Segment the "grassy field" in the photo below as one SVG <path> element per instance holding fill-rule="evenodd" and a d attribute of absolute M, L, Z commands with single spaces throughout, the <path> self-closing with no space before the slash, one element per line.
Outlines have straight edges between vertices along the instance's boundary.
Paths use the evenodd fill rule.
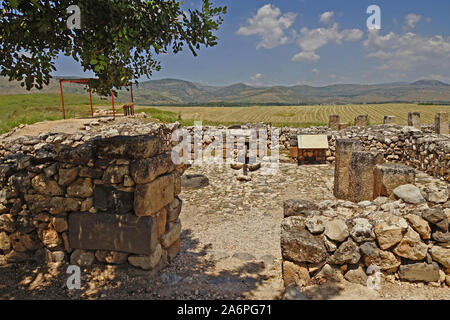
<path fill-rule="evenodd" d="M 422 124 L 433 124 L 436 112 L 443 111 L 450 112 L 450 106 L 444 106 L 405 104 L 383 104 L 379 105 L 353 105 L 331 106 L 277 106 L 271 107 L 267 106 L 237 107 L 156 107 L 136 106 L 136 113 L 144 112 L 153 118 L 163 122 L 173 122 L 178 121 L 184 125 L 193 125 L 195 121 L 201 120 L 206 125 L 216 125 L 221 124 L 225 125 L 238 124 L 245 122 L 269 122 L 277 126 L 286 126 L 305 127 L 313 125 L 327 125 L 329 114 L 339 114 L 343 123 L 352 123 L 358 114 L 369 114 L 370 124 L 381 124 L 385 115 L 393 115 L 397 117 L 397 123 L 406 125 L 408 112 L 415 111 L 421 112 Z M 62 119 L 60 94 L 47 93 L 43 94 L 0 95 L 0 134 L 8 131 L 21 124 L 30 124 L 42 121 Z M 66 118 L 81 118 L 90 116 L 90 104 L 88 95 L 70 94 L 65 94 Z M 94 109 L 100 108 L 111 109 L 110 101 L 93 98 Z M 120 107 L 120 102 L 117 102 L 117 112 L 121 112 Z"/>
<path fill-rule="evenodd" d="M 248 122 L 270 122 L 274 125 L 281 126 L 294 126 L 301 127 L 313 125 L 324 125 L 328 123 L 329 114 L 338 114 L 341 118 L 341 122 L 346 123 L 352 123 L 357 115 L 368 114 L 370 124 L 381 124 L 385 115 L 392 115 L 397 117 L 397 124 L 407 124 L 408 112 L 416 111 L 421 112 L 421 119 L 423 124 L 430 124 L 434 123 L 435 112 L 444 111 L 450 112 L 450 106 L 419 105 L 413 104 L 381 104 L 379 105 L 350 105 L 328 106 L 291 106 L 263 107 L 259 106 L 245 107 L 158 107 L 159 110 L 167 111 L 173 113 L 174 118 L 181 116 L 182 121 L 192 122 L 196 120 L 201 120 L 208 124 L 224 123 L 226 124 Z"/>
<path fill-rule="evenodd" d="M 47 120 L 55 120 L 62 119 L 60 94 L 19 94 L 17 95 L 0 95 L 0 134 L 6 132 L 15 127 L 21 124 L 30 124 Z M 90 103 L 89 96 L 73 94 L 65 94 L 64 97 L 65 102 L 66 118 L 86 117 L 90 116 Z M 108 102 L 97 99 L 93 99 L 94 106 L 107 105 Z"/>

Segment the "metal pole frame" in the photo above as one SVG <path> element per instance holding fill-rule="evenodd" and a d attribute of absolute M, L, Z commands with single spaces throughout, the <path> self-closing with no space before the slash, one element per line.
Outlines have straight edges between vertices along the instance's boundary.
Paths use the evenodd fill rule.
<path fill-rule="evenodd" d="M 115 112 L 114 97 L 114 93 L 112 87 L 111 90 L 112 103 L 113 113 L 113 118 L 115 121 Z"/>
<path fill-rule="evenodd" d="M 63 93 L 62 84 L 63 80 L 58 81 L 60 82 L 60 92 L 61 96 L 62 108 L 63 117 L 64 121 L 66 119 L 65 114 L 64 100 Z"/>
<path fill-rule="evenodd" d="M 136 114 L 135 113 L 134 99 L 133 92 L 133 84 L 130 85 L 131 93 L 132 109 L 132 115 Z"/>

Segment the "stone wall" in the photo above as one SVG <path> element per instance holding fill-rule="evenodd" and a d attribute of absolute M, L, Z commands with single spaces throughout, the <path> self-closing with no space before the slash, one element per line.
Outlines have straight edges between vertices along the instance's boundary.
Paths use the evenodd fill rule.
<path fill-rule="evenodd" d="M 327 128 L 290 129 L 290 145 L 297 146 L 297 135 L 302 134 L 324 134 L 328 135 L 330 149 L 327 153 L 327 161 L 332 164 L 336 158 L 336 141 L 339 139 L 351 139 L 360 141 L 363 147 L 362 151 L 377 151 L 381 153 L 387 161 L 396 163 L 399 162 L 425 172 L 433 176 L 442 178 L 447 181 L 450 181 L 450 136 L 431 133 L 431 130 L 424 126 L 419 130 L 412 127 L 395 125 L 382 125 L 378 126 L 370 126 L 365 128 L 355 127 L 350 127 L 342 131 L 333 131 Z"/>
<path fill-rule="evenodd" d="M 336 139 L 354 139 L 362 142 L 362 151 L 379 151 L 388 162 L 400 162 L 404 164 L 423 171 L 433 176 L 442 178 L 450 182 L 450 136 L 445 134 L 435 134 L 435 125 L 422 125 L 420 130 L 413 127 L 390 124 L 373 126 L 352 126 L 338 131 L 327 127 L 293 128 L 286 127 L 280 128 L 279 149 L 289 150 L 289 156 L 292 162 L 297 162 L 298 153 L 290 148 L 298 146 L 297 135 L 327 135 L 330 148 L 325 154 L 327 163 L 334 163 L 336 156 Z M 224 136 L 228 127 L 220 126 L 214 127 L 204 126 L 199 140 L 204 150 L 214 141 L 214 137 L 208 135 L 206 131 L 213 130 L 222 131 Z M 269 151 L 272 147 L 271 132 L 272 127 L 264 124 L 248 124 L 240 127 L 244 129 L 250 128 L 267 130 L 268 134 L 267 147 Z M 194 135 L 194 127 L 187 127 L 190 133 Z M 232 151 L 236 158 L 238 149 Z"/>
<path fill-rule="evenodd" d="M 34 260 L 40 262 L 67 262 L 84 266 L 92 264 L 96 260 L 103 263 L 116 264 L 128 263 L 139 268 L 158 271 L 179 253 L 181 225 L 179 219 L 182 203 L 177 196 L 181 190 L 181 174 L 185 168 L 173 164 L 170 155 L 170 145 L 159 135 L 122 136 L 112 131 L 107 138 L 104 134 L 90 134 L 62 135 L 44 133 L 36 137 L 3 140 L 0 147 L 0 199 L 0 264 Z"/>
<path fill-rule="evenodd" d="M 422 198 L 419 204 L 411 204 L 401 200 L 394 201 L 382 196 L 372 201 L 365 201 L 357 204 L 341 200 L 327 200 L 317 204 L 307 200 L 288 200 L 284 202 L 284 218 L 281 228 L 281 242 L 283 278 L 285 287 L 294 284 L 301 287 L 328 281 L 348 281 L 367 286 L 369 266 L 379 271 L 384 281 L 392 282 L 396 280 L 425 282 L 435 286 L 450 286 L 450 235 L 449 231 L 450 207 L 447 201 L 448 193 L 445 189 L 445 199 L 433 200 L 441 203 L 426 202 Z"/>

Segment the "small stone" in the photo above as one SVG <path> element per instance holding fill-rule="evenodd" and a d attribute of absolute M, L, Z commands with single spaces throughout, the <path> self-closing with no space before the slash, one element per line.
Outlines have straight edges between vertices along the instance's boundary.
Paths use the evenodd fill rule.
<path fill-rule="evenodd" d="M 330 240 L 326 237 L 323 237 L 323 241 L 325 246 L 327 250 L 327 251 L 331 253 L 336 251 L 337 247 L 335 243 Z"/>
<path fill-rule="evenodd" d="M 376 238 L 374 233 L 372 224 L 370 223 L 368 219 L 362 218 L 356 218 L 350 221 L 350 223 L 354 226 L 351 228 L 350 234 L 353 239 L 357 242 L 360 243 L 368 241 L 372 241 Z"/>
<path fill-rule="evenodd" d="M 310 281 L 310 277 L 308 269 L 306 265 L 302 264 L 296 264 L 292 262 L 285 260 L 287 261 L 283 261 L 282 269 L 284 285 L 287 287 L 292 284 L 294 284 L 300 287 L 305 286 Z"/>
<path fill-rule="evenodd" d="M 70 263 L 74 265 L 84 266 L 88 266 L 92 265 L 95 259 L 95 256 L 93 252 L 84 250 L 83 250 L 78 249 L 74 250 L 70 258 Z"/>
<path fill-rule="evenodd" d="M 52 224 L 56 231 L 60 233 L 64 232 L 64 231 L 68 230 L 68 224 L 66 218 L 54 217 L 56 218 L 52 218 Z"/>
<path fill-rule="evenodd" d="M 385 250 L 395 245 L 401 241 L 403 237 L 403 228 L 397 225 L 390 225 L 385 222 L 376 225 L 374 229 L 375 234 L 379 245 L 382 250 Z"/>
<path fill-rule="evenodd" d="M 184 188 L 191 189 L 198 189 L 203 188 L 209 185 L 209 180 L 206 176 L 199 174 L 192 174 L 190 175 L 183 175 L 181 180 L 183 189 Z"/>
<path fill-rule="evenodd" d="M 401 263 L 400 259 L 396 257 L 392 252 L 380 250 L 375 243 L 371 242 L 366 242 L 360 246 L 360 250 L 364 258 L 364 262 L 367 267 L 374 265 L 378 266 L 382 271 L 395 272 Z"/>
<path fill-rule="evenodd" d="M 0 235 L 0 250 L 5 251 L 3 252 L 7 252 L 10 250 L 11 246 L 11 242 L 9 237 L 5 232 L 1 232 Z"/>
<path fill-rule="evenodd" d="M 330 259 L 329 261 L 333 264 L 339 264 L 337 265 L 348 264 L 356 264 L 360 261 L 361 256 L 359 252 L 359 248 L 353 240 L 350 238 L 341 244 Z"/>
<path fill-rule="evenodd" d="M 348 228 L 344 221 L 339 219 L 329 221 L 325 222 L 325 235 L 331 240 L 337 241 L 340 242 L 344 241 L 349 235 L 349 233 Z"/>
<path fill-rule="evenodd" d="M 400 279 L 411 281 L 417 281 L 434 282 L 439 281 L 440 277 L 439 270 L 439 266 L 436 264 L 431 264 L 431 265 L 424 263 L 413 263 L 415 264 L 402 265 L 399 269 L 399 273 Z"/>
<path fill-rule="evenodd" d="M 146 256 L 138 256 L 132 255 L 128 257 L 128 260 L 130 264 L 136 267 L 138 267 L 145 270 L 149 270 L 153 269 L 157 266 L 161 259 L 162 255 L 162 248 L 160 244 L 159 243 L 156 247 L 155 251 L 150 255 Z"/>
<path fill-rule="evenodd" d="M 232 258 L 243 261 L 251 261 L 256 260 L 256 257 L 250 254 L 243 252 L 238 252 L 240 253 L 235 253 L 232 257 Z"/>
<path fill-rule="evenodd" d="M 324 278 L 333 281 L 338 282 L 342 282 L 344 279 L 343 275 L 340 269 L 340 268 L 326 264 L 325 264 L 322 269 L 318 272 L 314 278 Z"/>
<path fill-rule="evenodd" d="M 165 249 L 171 246 L 176 240 L 180 238 L 181 232 L 181 225 L 180 221 L 177 221 L 171 229 L 167 232 L 163 236 L 161 239 L 161 243 Z"/>
<path fill-rule="evenodd" d="M 422 213 L 422 217 L 430 223 L 435 225 L 443 231 L 447 233 L 448 229 L 449 223 L 447 215 L 444 212 L 442 208 L 432 208 Z"/>
<path fill-rule="evenodd" d="M 126 166 L 111 165 L 106 169 L 104 174 L 103 177 L 103 182 L 113 184 L 119 184 L 123 182 L 125 176 L 129 174 L 129 168 L 130 167 Z"/>
<path fill-rule="evenodd" d="M 426 240 L 431 239 L 431 229 L 427 221 L 426 221 L 417 215 L 413 214 L 410 214 L 406 216 L 405 217 L 415 231 L 418 232 L 421 237 Z"/>
<path fill-rule="evenodd" d="M 283 202 L 283 209 L 284 217 L 297 216 L 307 216 L 305 217 L 316 215 L 314 214 L 319 213 L 317 205 L 312 201 L 308 200 L 295 200 L 291 199 Z"/>
<path fill-rule="evenodd" d="M 326 249 L 322 240 L 313 236 L 309 231 L 305 230 L 303 225 L 294 218 L 301 218 L 293 216 L 283 220 L 281 234 L 281 249 L 283 258 L 297 263 L 309 262 L 310 263 L 319 263 L 325 261 L 328 255 Z"/>
<path fill-rule="evenodd" d="M 94 194 L 94 190 L 92 182 L 93 181 L 89 178 L 84 179 L 82 178 L 77 179 L 75 182 L 68 186 L 67 190 L 67 194 L 69 197 L 73 197 L 86 198 L 90 197 Z"/>
<path fill-rule="evenodd" d="M 247 176 L 242 174 L 237 176 L 237 180 L 243 182 L 248 182 L 252 180 L 250 176 Z"/>
<path fill-rule="evenodd" d="M 364 285 L 364 286 L 367 285 L 367 280 L 368 278 L 365 272 L 361 266 L 358 266 L 358 268 L 349 270 L 344 276 L 345 279 L 350 282 L 353 283 Z"/>
<path fill-rule="evenodd" d="M 430 250 L 431 257 L 436 261 L 443 265 L 446 268 L 450 268 L 450 249 L 446 249 L 435 245 Z"/>
<path fill-rule="evenodd" d="M 35 176 L 31 181 L 33 188 L 40 194 L 45 195 L 49 195 L 54 196 L 63 195 L 64 193 L 63 191 L 56 181 L 47 177 L 43 174 L 42 174 Z"/>
<path fill-rule="evenodd" d="M 60 237 L 58 233 L 55 229 L 50 227 L 40 232 L 40 235 L 42 243 L 48 248 L 52 249 L 57 247 L 60 246 L 62 242 Z"/>
<path fill-rule="evenodd" d="M 128 253 L 113 251 L 97 250 L 95 253 L 95 257 L 96 257 L 98 261 L 103 262 L 107 262 L 105 263 L 119 265 L 125 263 L 127 260 L 129 255 Z"/>
<path fill-rule="evenodd" d="M 449 194 L 448 196 L 448 191 L 447 189 L 443 189 L 439 190 L 432 189 L 426 188 L 428 189 L 425 189 L 427 201 L 437 203 L 444 203 L 448 200 Z"/>
<path fill-rule="evenodd" d="M 408 203 L 415 204 L 425 202 L 425 200 L 422 195 L 420 191 L 420 189 L 413 185 L 409 184 L 405 185 L 403 185 L 396 188 L 395 188 L 393 192 L 396 197 Z"/>
<path fill-rule="evenodd" d="M 322 218 L 315 216 L 311 217 L 310 217 L 305 220 L 305 225 L 308 230 L 313 234 L 321 234 L 325 229 L 324 223 Z"/>
<path fill-rule="evenodd" d="M 388 202 L 389 200 L 389 198 L 381 196 L 382 197 L 377 197 L 374 201 L 373 199 L 373 204 L 380 206 Z"/>
<path fill-rule="evenodd" d="M 70 169 L 60 169 L 59 172 L 59 179 L 58 181 L 59 185 L 64 186 L 66 186 L 73 182 L 77 177 L 79 170 L 78 166 Z"/>
<path fill-rule="evenodd" d="M 393 251 L 398 256 L 412 260 L 421 260 L 425 259 L 428 250 L 428 246 L 422 242 L 420 237 L 418 233 L 411 228 L 409 228 L 407 232 L 401 241 L 398 245 Z"/>

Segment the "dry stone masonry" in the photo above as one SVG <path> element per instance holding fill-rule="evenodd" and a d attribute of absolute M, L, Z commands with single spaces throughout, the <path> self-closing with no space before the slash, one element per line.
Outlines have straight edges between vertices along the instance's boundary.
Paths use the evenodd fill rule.
<path fill-rule="evenodd" d="M 158 127 L 134 129 L 146 135 L 122 135 L 116 130 L 93 134 L 64 135 L 45 133 L 38 136 L 3 140 L 0 151 L 3 156 L 0 160 L 0 264 L 34 260 L 40 262 L 67 262 L 84 266 L 90 265 L 96 260 L 103 263 L 114 264 L 127 263 L 146 270 L 158 271 L 174 258 L 180 251 L 180 241 L 181 225 L 179 219 L 182 203 L 177 196 L 181 191 L 181 176 L 185 167 L 173 165 L 169 152 L 171 148 L 163 134 L 167 128 Z"/>
<path fill-rule="evenodd" d="M 368 277 L 367 272 L 369 267 L 376 267 L 387 281 L 403 280 L 424 282 L 435 286 L 450 285 L 450 235 L 449 230 L 450 208 L 443 209 L 441 205 L 423 200 L 418 204 L 408 202 L 406 197 L 401 196 L 396 202 L 385 197 L 379 197 L 374 200 L 357 203 L 341 200 L 327 200 L 317 203 L 307 200 L 288 200 L 284 202 L 284 218 L 281 228 L 281 247 L 283 262 L 282 269 L 285 288 L 294 284 L 301 287 L 324 281 L 349 281 L 366 286 Z M 445 202 L 448 197 L 448 191 L 445 190 L 446 195 Z"/>

